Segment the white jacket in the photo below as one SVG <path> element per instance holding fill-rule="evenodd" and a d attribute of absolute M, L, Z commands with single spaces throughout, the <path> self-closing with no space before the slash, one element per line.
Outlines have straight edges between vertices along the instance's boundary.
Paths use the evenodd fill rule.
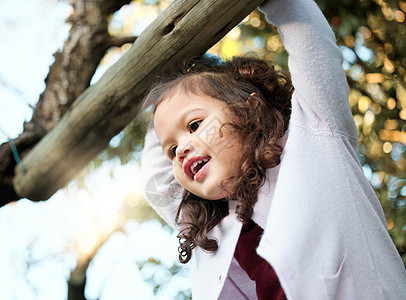
<path fill-rule="evenodd" d="M 357 157 L 357 131 L 348 104 L 348 89 L 345 76 L 341 66 L 341 54 L 335 43 L 335 37 L 321 12 L 312 0 L 275 0 L 267 2 L 260 7 L 270 22 L 278 27 L 285 47 L 289 54 L 289 66 L 295 91 L 292 98 L 292 114 L 281 164 L 276 168 L 267 170 L 268 181 L 259 191 L 258 201 L 254 208 L 253 220 L 265 229 L 257 251 L 275 270 L 288 299 L 341 299 L 346 300 L 357 299 L 406 299 L 406 272 L 399 255 L 387 231 L 385 218 L 378 199 L 363 173 Z M 236 219 L 235 202 L 229 202 L 230 214 L 210 234 L 218 240 L 219 248 L 215 253 L 207 253 L 197 248 L 192 255 L 193 271 L 192 295 L 194 300 L 229 299 L 256 299 L 255 286 L 235 260 L 233 255 L 242 224 Z M 162 152 L 152 126 L 147 133 L 143 159 L 146 198 L 157 212 L 173 227 L 180 196 L 175 193 L 177 184 L 173 176 L 171 164 Z"/>

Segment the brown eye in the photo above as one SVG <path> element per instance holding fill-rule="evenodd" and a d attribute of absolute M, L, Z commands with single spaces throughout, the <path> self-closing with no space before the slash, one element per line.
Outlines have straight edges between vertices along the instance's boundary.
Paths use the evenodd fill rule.
<path fill-rule="evenodd" d="M 176 156 L 176 152 L 177 146 L 173 146 L 169 149 L 168 154 L 169 158 L 172 159 Z"/>
<path fill-rule="evenodd" d="M 192 133 L 196 131 L 199 127 L 202 121 L 201 120 L 198 120 L 190 122 L 188 126 L 190 134 L 191 133 Z"/>

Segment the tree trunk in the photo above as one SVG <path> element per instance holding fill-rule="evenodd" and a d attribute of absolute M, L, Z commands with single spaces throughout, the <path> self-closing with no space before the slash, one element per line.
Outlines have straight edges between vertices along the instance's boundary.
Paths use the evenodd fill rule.
<path fill-rule="evenodd" d="M 73 13 L 67 21 L 72 24 L 68 40 L 64 44 L 63 51 L 54 54 L 55 60 L 49 71 L 47 78 L 45 79 L 46 87 L 39 99 L 30 122 L 24 124 L 24 131 L 13 142 L 17 150 L 14 155 L 18 153 L 21 158 L 34 147 L 56 124 L 66 112 L 74 101 L 89 85 L 92 77 L 107 49 L 112 46 L 119 46 L 125 42 L 133 42 L 135 38 L 131 37 L 120 40 L 108 34 L 108 24 L 107 19 L 109 15 L 131 0 L 100 0 L 96 1 L 80 0 L 72 1 Z M 0 146 L 0 206 L 21 198 L 15 192 L 12 182 L 16 160 L 13 156 L 12 143 L 5 143 Z"/>
<path fill-rule="evenodd" d="M 16 173 L 13 183 L 18 196 L 35 200 L 45 200 L 71 180 L 75 174 L 108 145 L 110 139 L 121 131 L 136 115 L 140 103 L 146 91 L 154 81 L 155 77 L 170 66 L 179 62 L 186 56 L 202 54 L 219 40 L 263 1 L 259 0 L 254 1 L 246 0 L 241 1 L 219 0 L 175 0 L 142 34 L 127 53 L 109 69 L 98 82 L 86 90 L 74 103 L 55 128 L 44 137 L 33 150 L 28 153 L 23 161 L 26 170 L 15 168 Z"/>

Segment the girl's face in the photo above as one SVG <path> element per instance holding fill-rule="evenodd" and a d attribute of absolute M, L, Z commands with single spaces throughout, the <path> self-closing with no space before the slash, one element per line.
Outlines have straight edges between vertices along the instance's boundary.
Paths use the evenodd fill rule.
<path fill-rule="evenodd" d="M 224 126 L 220 132 L 221 125 L 230 121 L 231 114 L 224 103 L 217 99 L 204 95 L 186 94 L 182 89 L 178 88 L 157 106 L 154 117 L 154 126 L 164 152 L 172 162 L 174 174 L 180 184 L 186 189 L 196 195 L 208 200 L 219 200 L 231 194 L 221 186 L 222 181 L 236 175 L 237 165 L 241 156 L 242 143 L 228 125 Z"/>

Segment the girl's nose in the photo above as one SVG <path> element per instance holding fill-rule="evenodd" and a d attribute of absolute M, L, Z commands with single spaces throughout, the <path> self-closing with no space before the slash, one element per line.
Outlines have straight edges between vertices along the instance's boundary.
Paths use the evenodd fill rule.
<path fill-rule="evenodd" d="M 183 160 L 187 155 L 187 154 L 193 150 L 193 147 L 191 143 L 190 142 L 183 146 L 178 146 L 176 150 L 176 156 L 178 160 L 179 161 L 183 161 Z"/>

